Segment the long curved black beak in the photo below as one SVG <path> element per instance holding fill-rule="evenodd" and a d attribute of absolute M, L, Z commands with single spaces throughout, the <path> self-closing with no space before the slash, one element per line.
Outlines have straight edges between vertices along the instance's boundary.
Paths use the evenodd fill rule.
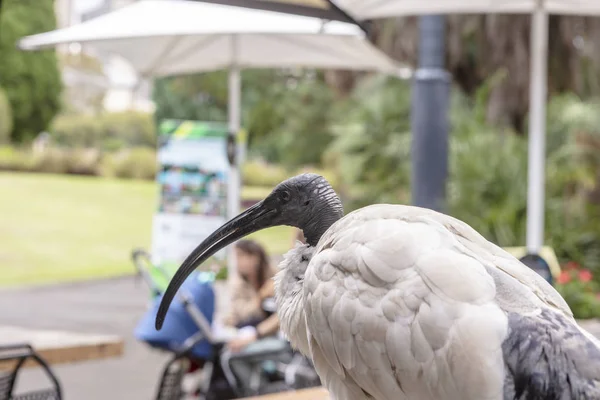
<path fill-rule="evenodd" d="M 266 207 L 263 200 L 240 214 L 229 221 L 215 231 L 198 246 L 197 246 L 181 265 L 171 280 L 163 297 L 156 316 L 155 325 L 157 331 L 161 329 L 169 307 L 177 291 L 189 275 L 201 264 L 221 249 L 239 239 L 249 234 L 275 225 L 275 218 L 278 209 Z"/>

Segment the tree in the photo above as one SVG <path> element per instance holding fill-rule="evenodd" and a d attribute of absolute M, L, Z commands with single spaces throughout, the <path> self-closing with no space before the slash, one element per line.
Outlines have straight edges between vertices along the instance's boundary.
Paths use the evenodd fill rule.
<path fill-rule="evenodd" d="M 0 144 L 4 144 L 9 141 L 12 130 L 13 119 L 12 118 L 12 111 L 6 95 L 4 91 L 0 86 Z"/>
<path fill-rule="evenodd" d="M 446 17 L 446 55 L 447 65 L 456 84 L 469 95 L 473 95 L 481 84 L 494 74 L 502 70 L 506 71 L 506 78 L 491 91 L 487 104 L 487 120 L 492 123 L 512 126 L 523 134 L 526 130 L 529 101 L 529 72 L 530 50 L 529 46 L 531 19 L 529 15 L 491 15 L 450 15 Z M 600 48 L 600 18 L 569 16 L 549 16 L 549 54 L 548 95 L 570 91 L 585 96 L 600 94 Z M 418 54 L 418 17 L 401 18 L 375 21 L 370 38 L 376 45 L 394 58 L 415 66 Z"/>
<path fill-rule="evenodd" d="M 375 203 L 410 202 L 410 111 L 411 89 L 409 83 L 395 78 L 376 75 L 360 82 L 347 100 L 339 104 L 335 111 L 331 128 L 335 138 L 326 151 L 325 160 L 327 167 L 334 171 L 339 182 L 347 211 Z"/>
<path fill-rule="evenodd" d="M 5 0 L 0 18 L 0 84 L 4 89 L 12 107 L 14 123 L 12 137 L 13 141 L 21 142 L 29 140 L 46 129 L 61 107 L 61 100 L 62 83 L 56 55 L 54 50 L 46 50 L 35 52 L 25 52 L 18 49 L 16 45 L 17 41 L 24 36 L 56 29 L 56 20 L 53 0 Z"/>
<path fill-rule="evenodd" d="M 242 74 L 242 127 L 249 132 L 249 145 L 251 154 L 257 154 L 271 162 L 279 162 L 291 167 L 307 164 L 320 165 L 322 152 L 332 139 L 328 129 L 329 113 L 333 99 L 333 93 L 325 84 L 323 74 L 308 70 L 299 71 L 281 70 L 244 70 Z M 227 121 L 227 71 L 214 72 L 165 78 L 155 80 L 153 95 L 156 106 L 156 117 L 157 121 L 167 118 L 212 121 Z"/>

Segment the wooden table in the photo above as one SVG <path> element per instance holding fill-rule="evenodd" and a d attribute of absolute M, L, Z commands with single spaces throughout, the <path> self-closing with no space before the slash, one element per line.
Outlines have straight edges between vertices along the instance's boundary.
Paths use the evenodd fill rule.
<path fill-rule="evenodd" d="M 294 391 L 291 391 L 273 394 L 255 397 L 247 398 L 247 400 L 329 400 L 330 398 L 327 390 L 321 387 L 313 388 Z"/>
<path fill-rule="evenodd" d="M 25 343 L 30 344 L 39 355 L 50 365 L 70 363 L 81 361 L 101 359 L 122 356 L 124 348 L 124 342 L 120 337 L 112 335 L 83 334 L 65 331 L 41 330 L 10 326 L 0 326 L 0 346 Z M 10 363 L 0 363 L 0 370 L 11 368 Z M 25 366 L 33 366 L 38 364 L 30 360 Z"/>

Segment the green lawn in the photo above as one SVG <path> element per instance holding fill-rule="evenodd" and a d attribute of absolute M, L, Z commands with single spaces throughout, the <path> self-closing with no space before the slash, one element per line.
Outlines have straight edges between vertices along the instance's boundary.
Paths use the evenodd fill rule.
<path fill-rule="evenodd" d="M 126 274 L 134 271 L 129 259 L 131 248 L 138 247 L 150 248 L 152 218 L 156 204 L 156 186 L 150 182 L 57 175 L 0 173 L 0 286 L 77 280 Z M 281 254 L 289 248 L 292 233 L 288 227 L 278 227 L 254 234 L 253 238 L 263 243 L 271 254 Z M 261 188 L 245 188 L 242 195 L 246 198 L 261 198 L 270 190 Z"/>

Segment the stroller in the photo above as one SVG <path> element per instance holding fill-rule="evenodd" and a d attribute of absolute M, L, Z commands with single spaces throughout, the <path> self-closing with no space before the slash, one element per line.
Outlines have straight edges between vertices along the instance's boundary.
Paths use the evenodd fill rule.
<path fill-rule="evenodd" d="M 151 289 L 151 306 L 137 326 L 134 333 L 135 337 L 154 348 L 172 353 L 163 371 L 156 395 L 156 400 L 176 400 L 184 399 L 225 400 L 315 386 L 320 386 L 320 381 L 309 360 L 291 349 L 289 343 L 285 351 L 287 363 L 270 361 L 277 355 L 282 356 L 281 352 L 260 354 L 260 358 L 265 360 L 254 369 L 249 389 L 242 388 L 223 371 L 221 360 L 221 355 L 227 341 L 235 334 L 235 330 L 222 330 L 216 333 L 213 324 L 215 306 L 215 296 L 213 288 L 214 274 L 207 272 L 195 272 L 184 283 L 171 307 L 161 331 L 155 331 L 154 321 L 161 298 L 177 265 L 153 265 L 149 254 L 145 250 L 137 249 L 132 252 L 132 260 L 139 274 Z M 266 312 L 275 312 L 274 301 L 270 299 L 262 304 Z M 191 387 L 183 388 L 188 381 L 192 381 Z"/>

